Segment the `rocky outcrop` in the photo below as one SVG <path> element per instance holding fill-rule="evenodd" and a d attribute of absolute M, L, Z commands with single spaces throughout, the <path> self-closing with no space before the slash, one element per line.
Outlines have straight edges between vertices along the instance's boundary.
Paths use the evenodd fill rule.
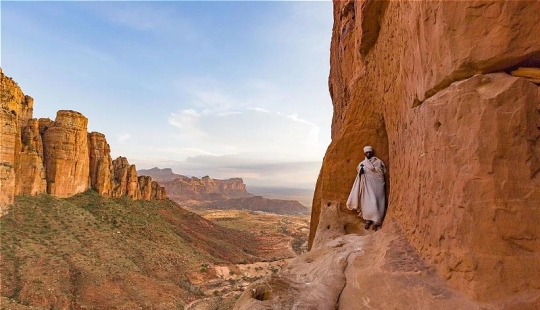
<path fill-rule="evenodd" d="M 248 286 L 235 305 L 235 310 L 304 309 L 416 309 L 422 310 L 441 309 L 505 309 L 503 304 L 488 306 L 474 301 L 463 294 L 451 288 L 437 276 L 433 269 L 420 258 L 396 227 L 389 232 L 354 234 L 338 237 L 312 250 L 289 261 L 277 274 L 269 276 Z"/>
<path fill-rule="evenodd" d="M 29 96 L 25 95 L 17 84 L 10 78 L 4 75 L 0 68 L 0 123 L 1 121 L 0 131 L 0 215 L 3 211 L 3 206 L 12 202 L 15 194 L 23 192 L 37 193 L 43 190 L 43 183 L 39 180 L 43 178 L 42 170 L 42 165 L 36 165 L 35 160 L 39 155 L 39 150 L 33 151 L 31 146 L 34 142 L 29 131 L 33 129 L 26 130 L 25 127 L 29 125 L 34 126 L 28 122 L 32 118 L 33 106 L 33 99 Z M 27 167 L 34 170 L 26 170 L 23 175 L 19 172 Z M 20 181 L 28 182 L 22 187 Z M 21 139 L 23 131 L 25 136 Z M 21 152 L 25 155 L 20 156 Z"/>
<path fill-rule="evenodd" d="M 167 195 L 172 199 L 180 203 L 192 200 L 195 201 L 208 201 L 223 200 L 233 198 L 249 197 L 253 195 L 246 191 L 246 186 L 241 178 L 232 178 L 224 180 L 210 178 L 208 175 L 201 178 L 184 176 L 179 174 L 174 174 L 170 168 L 161 169 L 156 168 L 145 170 L 139 170 L 138 173 L 150 176 L 166 189 Z"/>
<path fill-rule="evenodd" d="M 78 112 L 67 110 L 58 111 L 55 121 L 46 118 L 36 119 L 32 118 L 33 106 L 33 99 L 23 93 L 17 84 L 0 70 L 1 91 L 0 132 L 1 136 L 0 151 L 0 214 L 4 212 L 4 206 L 13 202 L 14 195 L 34 195 L 45 192 L 58 197 L 69 197 L 93 187 L 100 195 L 108 197 L 120 197 L 125 195 L 133 199 L 166 199 L 166 191 L 149 177 L 145 178 L 143 183 L 139 183 L 135 166 L 129 164 L 123 156 L 113 162 L 110 156 L 110 148 L 103 134 L 95 132 L 87 133 L 88 119 Z"/>
<path fill-rule="evenodd" d="M 23 127 L 21 134 L 21 146 L 16 173 L 16 195 L 35 195 L 41 193 L 45 193 L 47 188 L 46 173 L 43 163 L 43 143 L 39 128 L 39 121 L 36 119 L 31 119 L 27 121 L 27 126 Z"/>
<path fill-rule="evenodd" d="M 169 181 L 160 181 L 159 184 L 166 188 L 168 196 L 175 201 L 187 201 L 191 200 L 198 201 L 210 201 L 221 200 L 240 197 L 248 197 L 252 195 L 246 191 L 246 187 L 241 178 L 234 178 L 223 180 L 213 179 L 207 176 L 202 178 L 182 176 Z"/>
<path fill-rule="evenodd" d="M 540 142 L 540 99 L 536 76 L 540 62 L 540 46 L 538 42 L 540 1 L 499 2 L 495 1 L 439 2 L 334 1 L 334 24 L 331 47 L 330 93 L 333 101 L 332 142 L 326 153 L 317 184 L 313 206 L 310 240 L 312 244 L 328 225 L 322 216 L 323 201 L 339 201 L 341 214 L 333 222 L 362 224 L 344 205 L 355 177 L 355 167 L 363 157 L 362 147 L 368 144 L 374 146 L 376 155 L 387 163 L 389 202 L 387 219 L 393 220 L 421 258 L 436 266 L 437 273 L 453 287 L 478 301 L 497 301 L 509 307 L 535 308 L 540 304 L 540 245 Z"/>
<path fill-rule="evenodd" d="M 138 170 L 137 172 L 140 174 L 144 175 L 151 176 L 153 180 L 158 181 L 171 181 L 177 178 L 181 178 L 185 177 L 185 176 L 178 174 L 173 173 L 172 169 L 170 168 L 165 168 L 161 169 L 157 167 L 153 167 L 155 168 Z"/>
<path fill-rule="evenodd" d="M 173 173 L 171 168 L 160 169 L 156 167 L 148 170 L 139 170 L 138 173 L 148 175 L 159 182 L 166 190 L 168 197 L 184 206 L 188 206 L 193 209 L 202 210 L 216 209 L 227 210 L 241 210 L 260 211 L 279 214 L 294 214 L 298 215 L 309 214 L 310 210 L 299 202 L 294 200 L 271 199 L 260 196 L 255 196 L 247 191 L 242 178 L 232 178 L 223 180 L 210 178 L 208 175 L 201 178 L 191 177 Z M 146 182 L 139 180 L 139 183 L 143 184 Z"/>
<path fill-rule="evenodd" d="M 112 160 L 110 154 L 110 147 L 107 142 L 104 134 L 97 132 L 92 132 L 88 134 L 89 152 L 90 180 L 90 186 L 96 190 L 100 195 L 109 197 L 112 196 Z"/>
<path fill-rule="evenodd" d="M 42 132 L 43 140 L 44 163 L 47 180 L 47 192 L 52 195 L 58 197 L 68 197 L 85 191 L 90 188 L 89 181 L 89 158 L 87 136 L 87 129 L 88 119 L 78 112 L 66 110 L 59 110 L 55 120 Z"/>
<path fill-rule="evenodd" d="M 125 195 L 131 198 L 137 199 L 140 195 L 140 191 L 138 186 L 138 182 L 136 170 L 134 165 L 130 165 L 126 157 L 119 157 L 113 161 L 113 173 L 114 177 L 113 194 L 112 192 L 113 197 L 118 198 Z"/>

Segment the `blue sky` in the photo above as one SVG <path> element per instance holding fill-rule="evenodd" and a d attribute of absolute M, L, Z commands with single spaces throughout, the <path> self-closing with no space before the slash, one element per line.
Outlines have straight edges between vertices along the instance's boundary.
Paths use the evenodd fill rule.
<path fill-rule="evenodd" d="M 226 1 L 212 2 L 11 2 L 1 1 L 1 66 L 5 74 L 13 78 L 27 95 L 34 97 L 34 118 L 47 117 L 54 119 L 57 110 L 66 109 L 79 111 L 89 118 L 89 131 L 104 132 L 111 147 L 113 158 L 124 156 L 139 169 L 171 167 L 175 173 L 198 176 L 210 175 L 215 178 L 242 177 L 248 185 L 313 188 L 329 141 L 332 106 L 328 91 L 329 49 L 332 25 L 332 5 L 331 1 L 313 2 L 230 2 Z"/>

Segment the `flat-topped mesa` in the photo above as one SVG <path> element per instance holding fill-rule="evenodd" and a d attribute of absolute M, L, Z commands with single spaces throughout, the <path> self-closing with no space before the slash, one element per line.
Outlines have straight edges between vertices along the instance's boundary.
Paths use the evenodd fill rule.
<path fill-rule="evenodd" d="M 253 196 L 246 191 L 246 186 L 241 178 L 234 178 L 223 180 L 211 178 L 207 176 L 203 177 L 200 179 L 196 177 L 188 177 L 180 175 L 176 175 L 176 179 L 160 181 L 159 183 L 167 189 L 167 193 L 172 199 L 181 200 L 192 200 L 209 201 L 233 198 L 248 197 Z"/>
<path fill-rule="evenodd" d="M 215 191 L 226 192 L 232 192 L 230 193 L 238 192 L 242 192 L 246 191 L 246 186 L 243 182 L 243 178 L 231 178 L 224 180 L 215 179 L 205 176 L 200 179 L 201 183 L 208 188 Z M 191 178 L 197 183 L 198 178 Z"/>
<path fill-rule="evenodd" d="M 92 188 L 104 197 L 120 197 L 125 195 L 133 199 L 166 199 L 165 189 L 147 177 L 138 178 L 135 166 L 129 164 L 125 158 L 120 158 L 114 164 L 110 155 L 110 148 L 103 134 L 97 132 L 87 133 L 88 119 L 79 112 L 68 110 L 59 110 L 54 121 L 47 118 L 32 119 L 33 99 L 23 93 L 17 84 L 10 78 L 5 76 L 0 69 L 1 94 L 0 121 L 3 124 L 0 129 L 0 216 L 4 211 L 4 207 L 13 202 L 15 195 L 32 195 L 47 193 L 59 197 L 68 197 Z M 140 184 L 139 179 L 145 181 Z"/>

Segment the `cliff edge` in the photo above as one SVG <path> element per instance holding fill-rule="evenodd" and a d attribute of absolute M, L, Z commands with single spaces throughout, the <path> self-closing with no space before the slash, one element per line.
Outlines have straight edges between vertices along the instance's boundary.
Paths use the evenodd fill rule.
<path fill-rule="evenodd" d="M 324 200 L 340 204 L 340 216 L 335 223 L 343 223 L 344 233 L 351 232 L 351 227 L 362 224 L 344 206 L 355 176 L 355 167 L 363 157 L 363 145 L 373 145 L 377 156 L 387 163 L 389 203 L 387 217 L 395 222 L 421 258 L 437 267 L 437 273 L 453 287 L 478 301 L 510 300 L 516 295 L 528 292 L 536 296 L 535 305 L 540 303 L 540 201 L 540 102 L 538 73 L 540 65 L 540 26 L 538 1 L 437 1 L 334 1 L 334 21 L 331 49 L 329 86 L 334 108 L 332 127 L 332 142 L 327 151 L 318 180 L 313 206 L 310 240 L 311 247 L 323 229 L 320 225 Z"/>
<path fill-rule="evenodd" d="M 234 309 L 540 309 L 540 91 L 539 1 L 417 1 L 333 0 L 334 23 L 332 31 L 329 88 L 334 108 L 332 124 L 332 141 L 326 153 L 316 186 L 312 210 L 309 252 L 294 259 L 280 273 L 248 287 Z M 376 232 L 363 230 L 363 221 L 345 206 L 365 145 L 373 145 L 376 155 L 388 165 L 386 184 L 389 202 L 383 229 Z"/>
<path fill-rule="evenodd" d="M 33 99 L 23 93 L 19 86 L 9 77 L 5 76 L 0 68 L 1 101 L 0 112 L 0 193 L 0 214 L 5 211 L 5 206 L 13 203 L 15 195 L 34 195 L 42 193 L 48 193 L 56 197 L 69 197 L 92 188 L 105 197 L 120 197 L 125 195 L 135 200 L 166 199 L 165 190 L 149 177 L 137 175 L 135 166 L 129 164 L 126 158 L 122 157 L 112 161 L 110 154 L 110 148 L 103 134 L 97 132 L 87 133 L 88 119 L 79 112 L 68 110 L 59 110 L 54 121 L 47 118 L 33 119 Z"/>

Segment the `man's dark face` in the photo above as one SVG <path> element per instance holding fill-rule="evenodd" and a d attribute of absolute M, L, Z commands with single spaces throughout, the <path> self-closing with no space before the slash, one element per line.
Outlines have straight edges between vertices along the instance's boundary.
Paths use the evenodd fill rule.
<path fill-rule="evenodd" d="M 373 155 L 373 152 L 372 151 L 369 151 L 365 152 L 365 154 L 366 158 L 370 159 Z"/>

